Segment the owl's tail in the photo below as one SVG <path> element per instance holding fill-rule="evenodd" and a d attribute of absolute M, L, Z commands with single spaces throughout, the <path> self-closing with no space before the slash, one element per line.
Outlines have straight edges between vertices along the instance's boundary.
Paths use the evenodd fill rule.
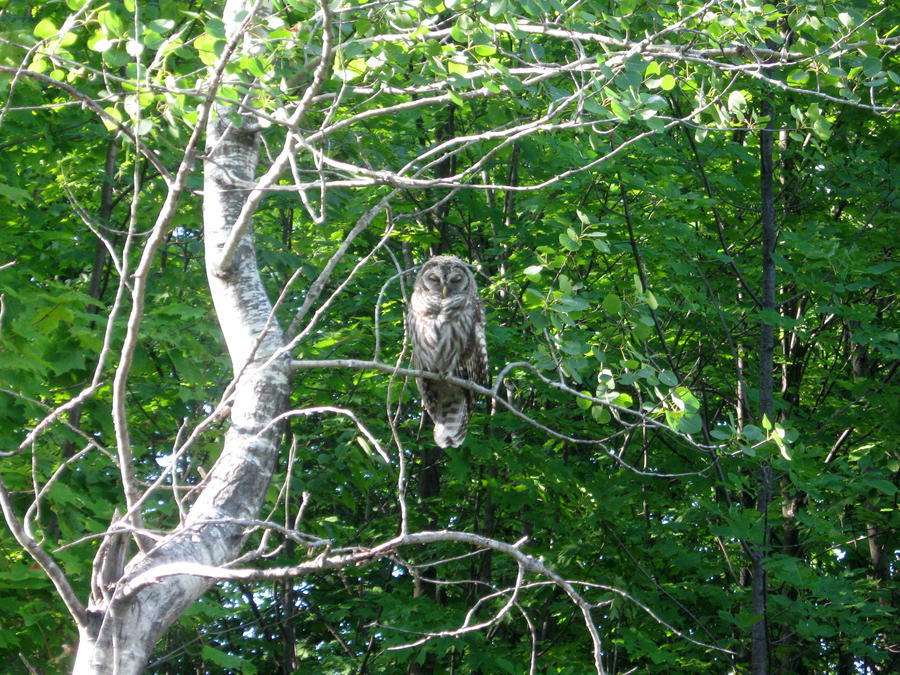
<path fill-rule="evenodd" d="M 460 446 L 466 437 L 469 415 L 466 396 L 462 390 L 458 390 L 454 395 L 443 396 L 436 404 L 432 416 L 434 420 L 434 440 L 439 447 L 444 448 L 449 446 L 456 447 Z"/>

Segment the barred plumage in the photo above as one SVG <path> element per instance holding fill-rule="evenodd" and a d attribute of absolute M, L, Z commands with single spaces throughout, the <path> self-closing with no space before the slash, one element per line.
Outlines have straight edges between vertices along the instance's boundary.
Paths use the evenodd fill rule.
<path fill-rule="evenodd" d="M 408 326 L 413 348 L 413 361 L 416 368 L 467 379 L 488 386 L 487 352 L 485 336 L 485 312 L 472 271 L 462 260 L 453 256 L 434 256 L 422 266 L 417 276 L 408 314 Z M 441 381 L 417 378 L 422 404 L 434 422 L 434 439 L 439 447 L 458 447 L 465 438 L 469 419 L 477 397 L 474 392 Z"/>

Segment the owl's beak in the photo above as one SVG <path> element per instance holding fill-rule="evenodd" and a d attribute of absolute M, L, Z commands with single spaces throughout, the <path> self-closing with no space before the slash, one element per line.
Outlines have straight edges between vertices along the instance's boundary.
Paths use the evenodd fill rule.
<path fill-rule="evenodd" d="M 447 289 L 446 285 L 443 285 L 442 288 L 442 297 L 445 298 L 447 297 Z"/>

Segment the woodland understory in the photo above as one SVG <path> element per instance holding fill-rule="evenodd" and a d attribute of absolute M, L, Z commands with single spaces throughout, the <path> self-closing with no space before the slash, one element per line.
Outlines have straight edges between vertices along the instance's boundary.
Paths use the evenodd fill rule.
<path fill-rule="evenodd" d="M 809 2 L 585 0 L 157 0 L 5 1 L 0 3 L 0 498 L 5 525 L 0 531 L 0 671 L 11 673 L 554 673 L 890 673 L 900 671 L 898 322 L 900 5 L 870 0 Z M 414 369 L 404 320 L 417 267 L 439 252 L 470 262 L 486 307 L 490 386 Z M 462 447 L 438 449 L 420 404 L 416 378 L 438 379 L 481 395 Z"/>

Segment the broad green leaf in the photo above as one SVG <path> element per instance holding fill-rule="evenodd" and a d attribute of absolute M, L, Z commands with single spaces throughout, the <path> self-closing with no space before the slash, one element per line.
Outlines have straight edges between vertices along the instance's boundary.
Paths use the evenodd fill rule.
<path fill-rule="evenodd" d="M 460 75 L 464 75 L 469 72 L 469 67 L 467 63 L 463 62 L 459 62 L 451 60 L 446 63 L 448 70 L 451 74 Z"/>
<path fill-rule="evenodd" d="M 670 371 L 666 370 L 660 371 L 658 376 L 660 381 L 667 386 L 672 387 L 677 386 L 678 382 L 678 379 L 676 375 Z"/>
<path fill-rule="evenodd" d="M 613 293 L 607 295 L 602 304 L 603 308 L 609 313 L 615 315 L 622 315 L 622 303 L 619 297 Z"/>
<path fill-rule="evenodd" d="M 32 195 L 28 191 L 4 183 L 0 183 L 0 196 L 1 196 L 18 205 L 23 205 L 26 201 L 30 201 L 32 199 Z"/>
<path fill-rule="evenodd" d="M 564 313 L 582 311 L 586 309 L 590 306 L 588 302 L 580 297 L 563 294 L 554 305 L 555 310 Z"/>
<path fill-rule="evenodd" d="M 580 242 L 570 237 L 568 233 L 561 233 L 558 238 L 560 244 L 566 249 L 571 251 L 575 251 L 579 250 L 581 246 Z"/>
<path fill-rule="evenodd" d="M 615 404 L 624 407 L 631 407 L 633 404 L 633 398 L 629 394 L 625 393 L 619 393 L 619 394 L 614 401 Z"/>
<path fill-rule="evenodd" d="M 507 10 L 507 0 L 493 0 L 490 4 L 490 8 L 489 13 L 491 17 L 498 17 L 504 14 Z"/>
<path fill-rule="evenodd" d="M 49 19 L 43 19 L 34 27 L 33 34 L 40 39 L 45 39 L 57 36 L 58 29 L 54 23 Z"/>
<path fill-rule="evenodd" d="M 613 99 L 610 102 L 610 108 L 615 115 L 624 122 L 628 122 L 631 117 L 630 113 L 623 107 L 621 103 Z"/>
<path fill-rule="evenodd" d="M 744 93 L 739 90 L 733 90 L 728 97 L 728 108 L 733 113 L 745 113 L 747 106 L 747 102 Z"/>
<path fill-rule="evenodd" d="M 610 413 L 607 407 L 600 405 L 594 405 L 591 409 L 591 414 L 596 423 L 603 425 L 608 424 L 612 418 Z"/>

